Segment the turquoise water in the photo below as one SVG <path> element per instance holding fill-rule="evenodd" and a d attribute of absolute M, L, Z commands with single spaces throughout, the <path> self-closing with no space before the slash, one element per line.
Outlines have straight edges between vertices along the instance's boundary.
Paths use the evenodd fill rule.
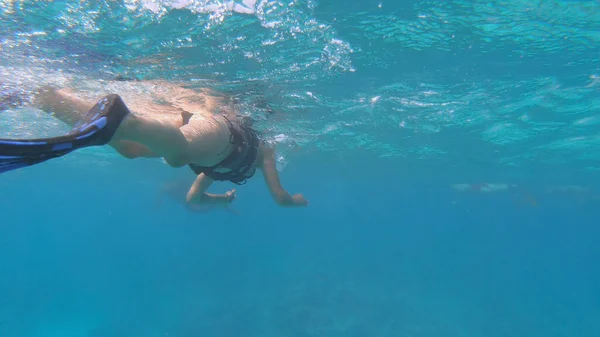
<path fill-rule="evenodd" d="M 391 336 L 410 337 L 600 336 L 600 288 L 598 208 L 600 73 L 600 4 L 596 1 L 251 1 L 0 1 L 0 86 L 28 93 L 41 85 L 74 83 L 92 95 L 115 76 L 178 81 L 192 87 L 210 87 L 233 95 L 269 141 L 277 143 L 282 180 L 288 191 L 302 193 L 311 201 L 307 209 L 281 209 L 274 205 L 262 181 L 255 179 L 239 189 L 233 212 L 219 209 L 200 214 L 188 212 L 174 197 L 158 201 L 160 187 L 172 181 L 187 185 L 195 178 L 187 169 L 172 169 L 159 160 L 125 160 L 108 148 L 88 149 L 36 166 L 0 176 L 0 337 L 250 336 L 331 337 Z M 0 112 L 0 136 L 31 137 L 64 133 L 68 128 L 42 111 L 27 107 Z M 232 187 L 228 184 L 216 184 L 215 193 Z M 137 90 L 125 84 L 115 91 Z"/>

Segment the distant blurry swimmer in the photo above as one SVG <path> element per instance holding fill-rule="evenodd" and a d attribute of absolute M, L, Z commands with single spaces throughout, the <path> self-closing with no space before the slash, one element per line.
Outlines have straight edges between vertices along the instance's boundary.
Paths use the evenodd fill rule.
<path fill-rule="evenodd" d="M 148 94 L 144 94 L 142 89 L 131 93 L 123 92 L 119 95 L 114 94 L 98 93 L 102 98 L 96 102 L 69 88 L 42 87 L 30 100 L 35 106 L 53 115 L 74 128 L 66 135 L 52 138 L 23 140 L 11 139 L 0 139 L 0 173 L 38 164 L 85 147 L 109 145 L 126 158 L 163 158 L 170 166 L 178 168 L 187 165 L 197 176 L 186 195 L 186 202 L 192 204 L 230 203 L 235 197 L 235 190 L 222 194 L 205 193 L 214 181 L 229 181 L 239 185 L 243 184 L 260 169 L 271 196 L 278 205 L 287 207 L 307 206 L 308 202 L 302 194 L 289 195 L 280 184 L 273 148 L 260 140 L 249 119 L 244 117 L 231 105 L 224 103 L 223 97 L 207 89 L 193 90 L 165 82 L 132 82 L 136 85 L 143 85 Z M 11 92 L 6 99 L 0 99 L 2 106 L 19 107 L 26 100 Z"/>
<path fill-rule="evenodd" d="M 526 190 L 514 184 L 500 183 L 481 183 L 469 184 L 463 183 L 465 184 L 454 184 L 450 186 L 456 191 L 463 193 L 468 193 L 484 195 L 488 195 L 502 193 L 507 193 L 512 197 L 514 201 L 520 204 L 525 204 L 529 206 L 537 206 L 538 204 L 537 200 Z"/>
<path fill-rule="evenodd" d="M 453 189 L 460 192 L 472 192 L 489 193 L 506 191 L 512 188 L 516 188 L 516 185 L 509 185 L 505 183 L 482 183 L 480 184 L 456 184 L 452 185 Z"/>
<path fill-rule="evenodd" d="M 579 202 L 587 202 L 596 201 L 600 200 L 600 194 L 595 191 L 591 186 L 573 185 L 558 185 L 556 186 L 552 186 L 547 188 L 547 192 L 552 195 L 566 197 L 575 200 Z"/>
<path fill-rule="evenodd" d="M 164 184 L 160 189 L 157 200 L 156 205 L 158 207 L 162 205 L 165 196 L 186 207 L 190 211 L 198 213 L 205 213 L 218 208 L 222 208 L 235 215 L 239 215 L 239 213 L 232 207 L 230 203 L 225 204 L 221 203 L 192 204 L 187 202 L 186 197 L 188 191 L 189 185 L 186 181 L 172 181 Z M 235 190 L 234 189 L 225 193 L 234 196 Z"/>

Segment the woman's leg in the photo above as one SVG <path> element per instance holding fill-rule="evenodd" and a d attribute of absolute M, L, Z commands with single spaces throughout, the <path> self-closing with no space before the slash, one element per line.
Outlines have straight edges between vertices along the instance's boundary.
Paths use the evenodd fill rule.
<path fill-rule="evenodd" d="M 159 120 L 147 117 L 130 114 L 122 122 L 109 145 L 126 158 L 149 157 L 164 157 L 167 162 L 174 162 L 174 158 L 178 158 L 187 146 L 187 140 L 176 125 L 166 120 Z M 75 125 L 85 113 L 87 113 L 97 102 L 83 100 L 72 91 L 67 89 L 42 88 L 35 97 L 34 104 L 45 111 L 52 112 L 55 117 L 71 126 Z"/>
<path fill-rule="evenodd" d="M 68 125 L 73 126 L 80 120 L 82 116 L 92 108 L 96 103 L 96 102 L 84 100 L 76 96 L 73 92 L 68 89 L 57 89 L 50 87 L 44 87 L 38 91 L 34 98 L 33 102 L 35 106 L 47 112 L 51 112 L 54 116 Z"/>
<path fill-rule="evenodd" d="M 155 118 L 130 114 L 122 122 L 113 137 L 113 141 L 133 142 L 141 145 L 138 149 L 144 148 L 157 155 L 154 156 L 163 157 L 169 164 L 174 166 L 180 161 L 187 149 L 188 145 L 188 141 L 179 128 L 171 122 L 167 120 L 160 120 Z"/>
<path fill-rule="evenodd" d="M 159 158 L 160 156 L 152 151 L 144 145 L 131 141 L 123 140 L 118 141 L 112 141 L 108 144 L 112 147 L 124 157 L 129 159 L 142 158 Z"/>

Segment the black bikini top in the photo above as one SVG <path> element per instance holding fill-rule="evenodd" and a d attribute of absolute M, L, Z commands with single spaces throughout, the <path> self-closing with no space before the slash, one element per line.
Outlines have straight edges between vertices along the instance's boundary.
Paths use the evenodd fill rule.
<path fill-rule="evenodd" d="M 197 174 L 203 173 L 213 179 L 219 181 L 230 181 L 239 185 L 245 184 L 247 179 L 253 176 L 256 170 L 255 163 L 258 154 L 259 142 L 258 136 L 251 128 L 247 127 L 235 126 L 227 117 L 223 116 L 226 120 L 231 134 L 230 143 L 234 148 L 228 156 L 222 161 L 216 165 L 209 167 L 192 164 L 188 165 L 193 172 Z M 184 125 L 188 123 L 193 114 L 187 112 L 182 113 Z"/>

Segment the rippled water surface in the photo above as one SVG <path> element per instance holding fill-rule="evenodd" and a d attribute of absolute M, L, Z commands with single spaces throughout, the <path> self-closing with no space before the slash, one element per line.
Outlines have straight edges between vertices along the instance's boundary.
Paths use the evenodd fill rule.
<path fill-rule="evenodd" d="M 256 101 L 268 101 L 276 117 L 262 124 L 263 129 L 286 140 L 291 147 L 348 157 L 359 151 L 373 157 L 424 159 L 474 169 L 574 163 L 588 169 L 597 169 L 600 90 L 599 48 L 600 44 L 600 5 L 595 1 L 369 1 L 349 3 L 306 1 L 180 1 L 33 2 L 1 1 L 1 14 L 3 19 L 1 70 L 6 82 L 25 82 L 24 87 L 76 78 L 105 79 L 117 74 L 145 79 L 168 78 L 192 85 L 207 85 L 239 95 L 258 120 L 266 116 Z"/>
<path fill-rule="evenodd" d="M 26 89 L 47 82 L 62 82 L 76 78 L 85 80 L 108 79 L 117 74 L 145 79 L 164 78 L 180 81 L 192 86 L 210 86 L 238 95 L 271 138 L 285 139 L 289 148 L 344 157 L 363 154 L 368 158 L 389 157 L 422 160 L 414 163 L 442 163 L 471 170 L 532 167 L 571 163 L 584 170 L 597 170 L 600 93 L 600 4 L 595 1 L 365 1 L 361 2 L 275 1 L 147 1 L 36 2 L 2 1 L 0 7 L 3 21 L 1 71 L 6 82 L 18 82 Z M 267 121 L 258 101 L 267 102 L 276 113 Z"/>

